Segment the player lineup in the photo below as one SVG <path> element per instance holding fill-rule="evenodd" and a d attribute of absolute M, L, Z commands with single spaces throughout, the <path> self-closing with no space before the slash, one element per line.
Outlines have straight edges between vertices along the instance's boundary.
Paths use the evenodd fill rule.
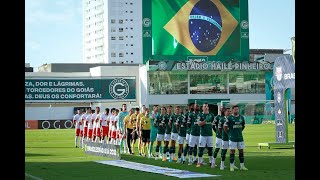
<path fill-rule="evenodd" d="M 212 168 L 217 167 L 216 159 L 220 151 L 221 160 L 220 165 L 220 170 L 227 168 L 224 162 L 226 158 L 228 149 L 229 149 L 230 171 L 234 171 L 235 169 L 248 170 L 244 164 L 244 141 L 242 133 L 245 127 L 245 120 L 243 116 L 239 114 L 239 107 L 235 105 L 230 108 L 223 108 L 219 106 L 219 111 L 217 115 L 209 112 L 209 106 L 205 102 L 201 107 L 197 104 L 191 102 L 184 111 L 180 106 L 163 106 L 153 105 L 153 109 L 151 110 L 143 105 L 140 110 L 138 107 L 127 110 L 127 104 L 122 104 L 122 108 L 118 109 L 114 108 L 105 108 L 102 113 L 99 106 L 92 110 L 89 106 L 83 113 L 79 108 L 73 118 L 73 122 L 75 125 L 75 147 L 84 148 L 85 142 L 97 142 L 109 144 L 120 145 L 120 153 L 135 155 L 135 146 L 137 143 L 139 156 L 143 156 L 150 159 L 187 164 L 191 166 L 195 164 L 199 167 L 208 165 Z M 235 152 L 237 148 L 239 152 L 240 169 L 235 164 Z M 203 157 L 206 148 L 209 159 L 208 163 L 204 162 Z M 216 135 L 216 139 L 213 138 L 213 131 Z M 176 149 L 176 143 L 179 147 Z M 178 156 L 176 158 L 176 150 Z"/>

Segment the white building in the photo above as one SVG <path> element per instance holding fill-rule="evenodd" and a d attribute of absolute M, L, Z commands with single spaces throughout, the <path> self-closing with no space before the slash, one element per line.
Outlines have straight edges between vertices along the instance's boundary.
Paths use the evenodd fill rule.
<path fill-rule="evenodd" d="M 142 20 L 142 0 L 83 0 L 83 62 L 88 63 L 137 63 L 142 64 L 142 28 L 141 24 Z"/>

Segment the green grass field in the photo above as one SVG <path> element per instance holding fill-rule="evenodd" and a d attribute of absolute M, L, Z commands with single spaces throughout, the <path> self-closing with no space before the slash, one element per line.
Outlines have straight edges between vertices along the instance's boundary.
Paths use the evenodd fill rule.
<path fill-rule="evenodd" d="M 178 179 L 178 178 L 157 174 L 138 171 L 95 163 L 96 160 L 107 160 L 106 158 L 85 154 L 83 149 L 74 147 L 74 129 L 61 129 L 53 130 L 49 130 L 25 130 L 25 173 L 41 179 L 56 179 L 60 180 L 67 179 L 132 179 Z M 189 166 L 186 164 L 178 164 L 174 162 L 170 163 L 138 156 L 122 155 L 122 159 L 142 163 L 197 172 L 220 175 L 219 177 L 214 177 L 214 179 L 251 179 L 274 179 L 295 179 L 295 149 L 291 148 L 266 148 L 258 149 L 257 143 L 262 142 L 275 142 L 275 125 L 270 124 L 266 125 L 256 125 L 248 124 L 244 130 L 245 150 L 245 164 L 249 171 L 241 171 L 237 170 L 233 172 L 229 171 L 229 149 L 225 163 L 228 167 L 223 172 L 218 168 L 212 169 L 208 166 L 203 166 L 197 169 L 195 165 Z M 294 125 L 289 124 L 289 141 L 294 141 L 295 137 Z M 236 164 L 239 168 L 239 163 L 238 154 L 236 154 Z M 219 153 L 216 162 L 220 165 L 220 151 Z M 204 156 L 205 162 L 209 162 L 207 156 Z M 25 179 L 37 179 L 25 176 Z M 205 180 L 210 178 L 201 178 Z M 135 152 L 138 152 L 136 148 Z"/>

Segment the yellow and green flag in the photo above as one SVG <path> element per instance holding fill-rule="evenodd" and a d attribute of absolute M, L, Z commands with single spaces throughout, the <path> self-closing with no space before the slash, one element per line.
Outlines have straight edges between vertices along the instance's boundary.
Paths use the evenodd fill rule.
<path fill-rule="evenodd" d="M 149 53 L 144 53 L 144 59 L 160 60 L 164 55 L 166 60 L 183 60 L 188 56 L 207 56 L 208 60 L 221 61 L 236 60 L 245 61 L 249 61 L 249 34 L 248 11 L 248 0 L 168 0 L 143 0 L 143 17 L 144 21 L 143 32 L 143 43 L 144 51 L 152 51 Z M 151 36 L 146 36 L 150 34 L 151 32 Z"/>

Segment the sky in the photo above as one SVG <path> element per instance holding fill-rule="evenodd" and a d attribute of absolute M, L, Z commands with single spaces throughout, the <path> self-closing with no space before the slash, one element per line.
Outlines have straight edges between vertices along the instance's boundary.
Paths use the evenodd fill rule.
<path fill-rule="evenodd" d="M 82 0 L 25 0 L 25 62 L 30 64 L 36 72 L 38 67 L 46 63 L 83 63 L 82 57 L 83 53 L 82 46 Z M 292 44 L 290 38 L 295 36 L 295 0 L 249 0 L 249 39 L 250 49 L 291 49 Z M 291 50 L 285 52 L 291 54 Z"/>

